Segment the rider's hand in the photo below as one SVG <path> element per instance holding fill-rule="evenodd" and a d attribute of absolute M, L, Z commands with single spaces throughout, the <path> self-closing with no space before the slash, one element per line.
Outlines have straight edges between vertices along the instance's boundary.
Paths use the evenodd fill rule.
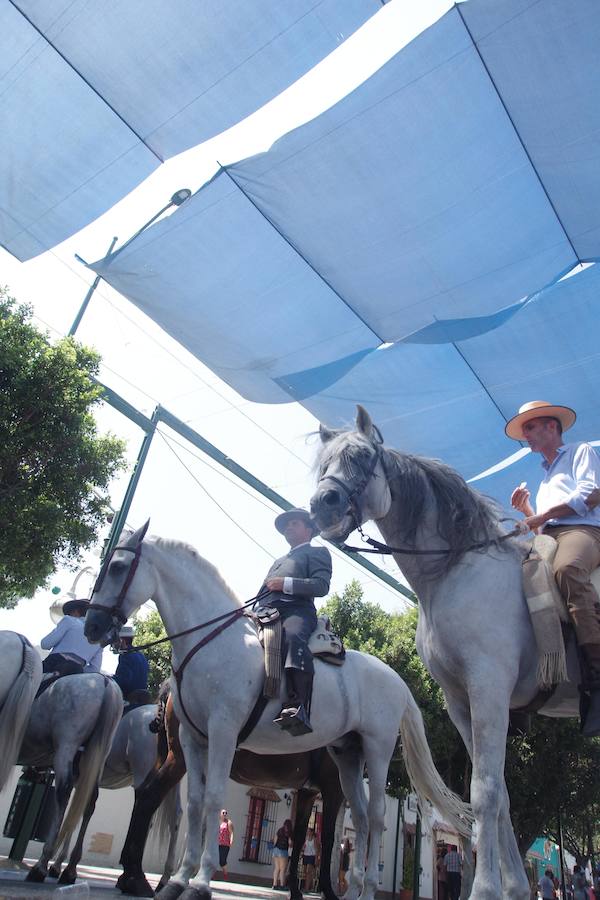
<path fill-rule="evenodd" d="M 274 577 L 266 580 L 266 586 L 269 591 L 278 592 L 283 591 L 284 583 L 284 577 Z"/>
<path fill-rule="evenodd" d="M 599 505 L 600 505 L 600 488 L 595 488 L 588 497 L 585 502 L 588 508 L 592 509 Z"/>
<path fill-rule="evenodd" d="M 526 517 L 523 521 L 519 523 L 520 528 L 525 531 L 529 530 L 531 531 L 535 531 L 545 524 L 548 518 L 544 515 L 532 515 Z"/>
<path fill-rule="evenodd" d="M 532 516 L 534 511 L 529 501 L 530 493 L 523 483 L 512 492 L 510 503 L 512 507 L 516 509 L 526 516 Z"/>

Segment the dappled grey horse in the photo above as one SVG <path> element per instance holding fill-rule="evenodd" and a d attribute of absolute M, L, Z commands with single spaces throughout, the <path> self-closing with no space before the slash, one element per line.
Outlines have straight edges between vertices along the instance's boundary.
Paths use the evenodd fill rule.
<path fill-rule="evenodd" d="M 318 459 L 318 486 L 310 505 L 323 537 L 341 544 L 356 527 L 369 520 L 376 522 L 395 559 L 420 600 L 416 647 L 425 665 L 443 689 L 450 717 L 462 736 L 472 760 L 471 801 L 477 825 L 477 866 L 471 896 L 475 900 L 496 900 L 503 895 L 514 900 L 529 900 L 529 887 L 511 824 L 508 795 L 503 777 L 509 710 L 524 707 L 538 695 L 536 644 L 522 586 L 523 545 L 507 534 L 495 503 L 470 488 L 459 475 L 443 463 L 384 448 L 381 433 L 359 405 L 355 431 L 332 431 L 321 426 L 322 445 Z M 578 715 L 577 677 L 569 689 L 542 708 L 547 715 Z"/>
<path fill-rule="evenodd" d="M 117 728 L 100 780 L 98 787 L 112 790 L 132 786 L 136 793 L 154 767 L 157 753 L 157 735 L 148 728 L 156 717 L 156 704 L 147 704 L 134 708 L 122 717 Z M 178 830 L 181 816 L 181 808 L 179 800 L 179 789 L 177 785 L 169 791 L 156 811 L 154 825 L 160 847 L 167 846 L 167 853 L 161 882 L 166 884 L 175 869 Z M 92 792 L 69 863 L 61 875 L 61 883 L 74 883 L 76 876 L 76 863 L 81 857 L 86 830 L 95 808 L 98 790 Z M 69 842 L 68 837 L 55 859 L 51 872 L 56 876 L 60 875 L 61 866 L 68 853 Z"/>
<path fill-rule="evenodd" d="M 31 708 L 31 715 L 18 756 L 18 764 L 26 766 L 52 768 L 55 773 L 55 787 L 52 819 L 40 858 L 28 874 L 27 880 L 39 882 L 45 880 L 49 861 L 66 836 L 70 835 L 87 809 L 91 796 L 95 792 L 122 713 L 123 701 L 121 691 L 114 681 L 99 673 L 68 675 L 58 679 L 35 700 Z M 77 756 L 78 772 L 75 789 L 67 814 L 65 813 L 74 783 L 74 765 Z M 72 855 L 73 867 L 80 860 Z"/>

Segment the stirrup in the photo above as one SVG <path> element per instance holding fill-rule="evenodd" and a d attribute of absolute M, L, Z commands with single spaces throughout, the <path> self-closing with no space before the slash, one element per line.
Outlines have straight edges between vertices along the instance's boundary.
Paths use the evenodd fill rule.
<path fill-rule="evenodd" d="M 277 718 L 273 720 L 275 724 L 279 725 L 281 729 L 288 732 L 293 736 L 299 736 L 311 733 L 313 731 L 307 714 L 304 705 L 300 704 L 297 709 L 293 714 L 281 715 Z"/>

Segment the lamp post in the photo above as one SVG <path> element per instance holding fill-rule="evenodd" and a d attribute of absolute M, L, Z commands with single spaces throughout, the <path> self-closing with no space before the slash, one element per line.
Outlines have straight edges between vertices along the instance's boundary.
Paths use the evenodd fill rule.
<path fill-rule="evenodd" d="M 165 212 L 173 206 L 181 206 L 192 194 L 191 190 L 186 188 L 178 190 L 174 193 L 167 204 L 163 207 L 137 230 L 127 241 L 112 254 L 113 258 L 123 251 L 129 245 Z M 75 334 L 87 307 L 102 277 L 98 274 L 90 287 L 74 320 L 68 333 L 68 337 Z M 118 239 L 114 237 L 104 258 L 105 260 L 109 257 Z M 77 253 L 74 257 L 86 266 L 86 262 Z"/>

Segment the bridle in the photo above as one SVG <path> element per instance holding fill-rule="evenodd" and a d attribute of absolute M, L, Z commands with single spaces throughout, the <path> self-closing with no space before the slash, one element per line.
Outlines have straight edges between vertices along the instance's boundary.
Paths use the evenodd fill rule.
<path fill-rule="evenodd" d="M 117 546 L 106 556 L 92 591 L 90 603 L 94 605 L 89 607 L 94 610 L 100 610 L 109 614 L 115 623 L 124 624 L 128 617 L 122 612 L 122 606 L 138 567 L 141 555 L 142 543 L 141 538 L 134 548 L 127 546 Z M 93 596 L 101 589 L 113 557 L 117 551 L 126 552 L 134 555 L 120 591 L 112 606 L 97 603 L 93 603 Z"/>
<path fill-rule="evenodd" d="M 392 547 L 365 534 L 362 528 L 362 517 L 358 501 L 372 479 L 377 477 L 375 471 L 378 463 L 380 463 L 389 485 L 388 473 L 381 447 L 383 442 L 379 430 L 372 426 L 376 429 L 377 443 L 369 443 L 373 452 L 368 467 L 364 468 L 359 460 L 351 459 L 349 450 L 341 450 L 341 460 L 345 473 L 350 480 L 355 478 L 353 469 L 359 467 L 361 474 L 351 489 L 338 477 L 324 473 L 319 480 L 319 484 L 324 480 L 333 482 L 343 493 L 347 502 L 347 511 L 352 517 L 355 528 L 359 533 L 362 541 L 370 547 L 354 547 L 344 543 L 338 545 L 343 551 L 391 555 L 395 553 L 414 556 L 433 555 L 448 555 L 453 552 L 452 548 L 422 549 Z M 512 531 L 502 535 L 496 541 L 491 539 L 475 543 L 464 550 L 466 552 L 485 548 L 499 541 L 501 542 L 524 533 L 516 526 Z"/>

